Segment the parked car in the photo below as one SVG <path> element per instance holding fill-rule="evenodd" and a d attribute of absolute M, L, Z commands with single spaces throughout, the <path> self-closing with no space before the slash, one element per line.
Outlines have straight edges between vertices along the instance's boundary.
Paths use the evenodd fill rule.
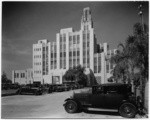
<path fill-rule="evenodd" d="M 59 85 L 58 84 L 54 84 L 50 86 L 52 86 L 52 92 L 57 92 L 57 89 Z"/>
<path fill-rule="evenodd" d="M 30 84 L 23 86 L 19 89 L 18 88 L 17 94 L 28 94 L 41 95 L 44 93 L 44 88 L 43 90 L 42 86 L 40 86 L 28 85 Z"/>
<path fill-rule="evenodd" d="M 11 84 L 10 87 L 10 89 L 19 89 L 20 87 L 20 85 L 18 84 Z"/>
<path fill-rule="evenodd" d="M 66 99 L 65 102 L 64 107 L 67 113 L 74 113 L 82 110 L 86 108 L 95 108 L 112 109 L 117 109 L 121 116 L 129 118 L 134 118 L 138 110 L 138 107 L 139 103 L 136 99 L 136 98 L 131 91 L 131 85 L 125 84 L 120 84 L 113 83 L 109 84 L 104 84 L 92 87 L 91 91 L 78 93 L 74 93 L 71 97 Z"/>
<path fill-rule="evenodd" d="M 60 92 L 65 91 L 65 86 L 61 84 L 59 84 L 58 86 L 57 84 L 56 92 Z"/>
<path fill-rule="evenodd" d="M 70 85 L 72 90 L 80 88 L 79 87 L 79 85 L 77 84 L 72 84 Z"/>
<path fill-rule="evenodd" d="M 68 84 L 63 84 L 64 88 L 65 91 L 69 91 L 71 88 L 72 87 Z"/>
<path fill-rule="evenodd" d="M 53 88 L 54 90 L 53 85 L 49 85 L 48 88 L 48 93 L 51 93 L 55 91 L 53 90 Z"/>

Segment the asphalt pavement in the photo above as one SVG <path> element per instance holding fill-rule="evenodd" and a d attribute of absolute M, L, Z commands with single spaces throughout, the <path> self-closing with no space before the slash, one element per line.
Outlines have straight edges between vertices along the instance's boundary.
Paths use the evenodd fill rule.
<path fill-rule="evenodd" d="M 115 119 L 119 119 L 122 118 L 118 113 L 117 111 L 91 110 L 86 111 L 79 113 L 70 114 L 65 111 L 63 106 L 64 102 L 64 100 L 72 95 L 74 91 L 75 92 L 85 91 L 88 89 L 78 89 L 78 90 L 62 92 L 57 92 L 43 95 L 39 96 L 31 95 L 18 95 L 2 97 L 2 102 L 1 107 L 2 105 L 1 112 L 1 118 L 4 119 L 16 119 L 37 118 L 76 118 L 80 119 L 84 118 L 88 119 L 95 118 L 107 118 L 111 119 L 111 118 Z"/>

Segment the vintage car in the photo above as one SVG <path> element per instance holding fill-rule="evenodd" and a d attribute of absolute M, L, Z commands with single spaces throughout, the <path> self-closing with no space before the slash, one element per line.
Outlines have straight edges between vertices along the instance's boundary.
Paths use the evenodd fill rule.
<path fill-rule="evenodd" d="M 18 88 L 17 94 L 22 94 L 20 95 L 24 94 L 28 94 L 41 95 L 45 92 L 45 88 L 44 90 L 42 86 L 32 85 L 34 84 L 28 85 L 30 84 L 23 86 L 19 89 Z"/>
<path fill-rule="evenodd" d="M 66 86 L 62 84 L 58 84 L 60 85 L 57 85 L 56 90 L 56 92 L 60 92 L 65 91 L 67 90 Z"/>
<path fill-rule="evenodd" d="M 64 88 L 65 91 L 69 91 L 71 88 L 72 87 L 68 84 L 63 84 Z"/>
<path fill-rule="evenodd" d="M 65 110 L 69 113 L 74 113 L 83 110 L 87 108 L 91 108 L 110 109 L 117 109 L 120 115 L 124 117 L 131 118 L 135 117 L 136 114 L 138 109 L 138 103 L 136 99 L 131 91 L 131 85 L 126 84 L 112 83 L 110 84 L 104 84 L 96 86 L 93 86 L 91 90 L 87 91 L 88 92 L 75 93 L 69 98 L 65 100 L 64 106 Z"/>

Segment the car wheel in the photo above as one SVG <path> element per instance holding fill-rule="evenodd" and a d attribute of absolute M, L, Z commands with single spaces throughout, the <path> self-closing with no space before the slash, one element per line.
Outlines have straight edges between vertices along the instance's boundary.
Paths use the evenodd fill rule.
<path fill-rule="evenodd" d="M 134 118 L 137 112 L 137 110 L 135 106 L 136 105 L 134 105 L 131 103 L 124 103 L 120 106 L 119 110 L 119 114 L 123 117 L 130 118 Z"/>
<path fill-rule="evenodd" d="M 76 102 L 72 100 L 70 100 L 66 102 L 65 106 L 65 110 L 69 113 L 76 113 L 78 109 L 78 106 Z"/>

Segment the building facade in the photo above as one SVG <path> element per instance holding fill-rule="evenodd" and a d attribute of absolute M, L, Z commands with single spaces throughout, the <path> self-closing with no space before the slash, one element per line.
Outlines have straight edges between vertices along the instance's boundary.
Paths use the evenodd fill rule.
<path fill-rule="evenodd" d="M 32 69 L 27 69 L 25 70 L 13 70 L 12 73 L 12 83 L 26 84 L 32 84 L 33 82 L 33 73 Z"/>
<path fill-rule="evenodd" d="M 36 81 L 41 81 L 41 83 L 58 84 L 62 84 L 63 82 L 62 78 L 66 71 L 71 67 L 75 66 L 80 65 L 86 68 L 90 68 L 93 71 L 98 83 L 106 83 L 108 78 L 111 76 L 111 70 L 113 69 L 113 65 L 110 64 L 109 60 L 105 59 L 115 54 L 115 50 L 109 50 L 108 44 L 106 43 L 101 44 L 97 44 L 97 40 L 94 31 L 90 8 L 88 7 L 83 9 L 83 13 L 81 21 L 81 29 L 78 31 L 74 31 L 73 28 L 69 28 L 61 29 L 59 33 L 56 34 L 56 41 L 54 42 L 50 42 L 46 39 L 42 40 L 39 40 L 37 44 L 33 44 L 33 80 Z"/>
<path fill-rule="evenodd" d="M 33 44 L 33 71 L 32 79 L 25 77 L 21 77 L 21 73 L 22 73 L 26 74 L 23 76 L 27 76 L 27 70 L 17 70 L 12 72 L 12 80 L 21 84 L 27 83 L 31 83 L 34 81 L 40 81 L 43 85 L 44 83 L 53 84 L 62 84 L 63 82 L 63 76 L 68 69 L 74 66 L 80 65 L 86 68 L 90 68 L 93 72 L 96 78 L 97 82 L 97 83 L 101 84 L 102 83 L 107 83 L 108 78 L 112 76 L 111 72 L 114 66 L 109 62 L 109 58 L 113 55 L 115 54 L 116 50 L 109 50 L 109 47 L 107 43 L 99 44 L 97 43 L 97 39 L 94 30 L 93 23 L 91 15 L 91 11 L 89 7 L 83 9 L 83 14 L 82 14 L 80 30 L 78 31 L 74 31 L 73 28 L 69 28 L 61 29 L 59 33 L 56 34 L 56 41 L 54 42 L 50 42 L 46 39 L 42 40 L 38 40 L 37 44 Z M 19 75 L 20 77 L 17 76 Z"/>

